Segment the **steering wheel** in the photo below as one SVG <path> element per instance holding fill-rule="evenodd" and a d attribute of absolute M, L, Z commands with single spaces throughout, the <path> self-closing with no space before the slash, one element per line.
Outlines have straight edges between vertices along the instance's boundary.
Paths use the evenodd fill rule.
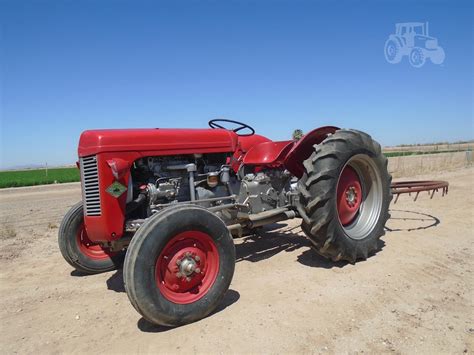
<path fill-rule="evenodd" d="M 234 129 L 232 129 L 232 131 L 240 136 L 250 136 L 255 134 L 255 130 L 250 126 L 246 124 L 237 121 L 226 119 L 213 119 L 208 122 L 208 125 L 213 129 L 218 129 L 216 128 L 224 129 L 228 130 L 227 129 L 216 122 L 222 122 L 231 123 L 239 126 Z M 242 134 L 238 134 L 239 130 L 240 131 L 245 129 L 249 129 L 250 133 Z"/>

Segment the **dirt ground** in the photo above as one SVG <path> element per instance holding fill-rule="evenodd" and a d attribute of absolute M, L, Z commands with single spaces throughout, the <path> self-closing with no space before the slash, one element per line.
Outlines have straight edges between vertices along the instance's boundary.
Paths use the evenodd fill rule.
<path fill-rule="evenodd" d="M 425 194 L 415 203 L 405 195 L 391 208 L 392 214 L 382 250 L 367 260 L 354 265 L 328 262 L 312 252 L 298 225 L 298 220 L 271 226 L 262 235 L 236 240 L 237 260 L 235 276 L 223 303 L 214 314 L 196 323 L 173 329 L 153 326 L 143 320 L 130 304 L 124 290 L 121 270 L 93 276 L 80 276 L 62 259 L 57 246 L 57 228 L 63 215 L 80 197 L 80 185 L 73 184 L 2 190 L 0 194 L 1 211 L 0 270 L 1 278 L 0 353 L 178 353 L 402 353 L 473 353 L 474 347 L 473 270 L 474 168 L 439 174 L 434 178 L 447 179 L 451 184 L 449 195 L 443 198 L 437 196 L 432 200 Z"/>

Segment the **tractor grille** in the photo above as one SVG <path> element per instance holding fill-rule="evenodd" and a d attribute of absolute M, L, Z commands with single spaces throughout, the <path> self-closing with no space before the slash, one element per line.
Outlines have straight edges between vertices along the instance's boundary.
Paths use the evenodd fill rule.
<path fill-rule="evenodd" d="M 96 156 L 88 156 L 80 159 L 80 165 L 81 175 L 85 214 L 87 216 L 100 216 L 101 214 L 100 198 L 99 181 L 97 161 Z"/>

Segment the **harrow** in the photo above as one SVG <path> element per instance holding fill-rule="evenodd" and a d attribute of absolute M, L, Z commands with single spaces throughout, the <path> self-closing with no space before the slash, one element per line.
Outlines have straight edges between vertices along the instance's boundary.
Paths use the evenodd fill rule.
<path fill-rule="evenodd" d="M 426 192 L 430 195 L 430 199 L 432 199 L 435 193 L 441 190 L 442 192 L 442 196 L 444 196 L 448 193 L 449 187 L 449 183 L 445 181 L 403 181 L 401 182 L 396 182 L 392 183 L 391 188 L 392 193 L 395 197 L 394 204 L 397 202 L 401 194 L 409 194 L 410 197 L 412 193 L 415 194 L 414 201 L 417 201 L 420 192 Z"/>

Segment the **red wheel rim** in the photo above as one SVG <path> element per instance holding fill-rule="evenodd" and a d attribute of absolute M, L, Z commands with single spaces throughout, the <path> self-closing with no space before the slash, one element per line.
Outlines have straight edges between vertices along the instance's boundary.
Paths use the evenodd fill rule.
<path fill-rule="evenodd" d="M 91 259 L 98 260 L 108 259 L 116 253 L 110 253 L 99 244 L 92 242 L 88 237 L 84 224 L 82 224 L 78 231 L 76 238 L 81 253 Z"/>
<path fill-rule="evenodd" d="M 362 201 L 362 189 L 360 179 L 358 174 L 352 167 L 347 165 L 342 172 L 337 187 L 337 206 L 339 219 L 342 225 L 345 226 L 350 225 L 357 217 Z"/>
<path fill-rule="evenodd" d="M 155 272 L 155 278 L 157 286 L 165 298 L 172 302 L 179 304 L 188 304 L 196 301 L 202 298 L 209 290 L 216 280 L 219 269 L 219 256 L 216 245 L 211 237 L 207 233 L 192 230 L 180 233 L 173 237 L 166 245 L 156 261 Z"/>

